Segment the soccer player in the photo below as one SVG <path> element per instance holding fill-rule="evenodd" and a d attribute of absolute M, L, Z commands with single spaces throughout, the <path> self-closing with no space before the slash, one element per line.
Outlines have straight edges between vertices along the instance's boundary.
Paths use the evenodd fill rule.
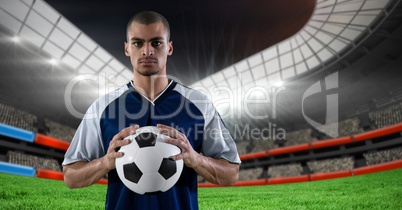
<path fill-rule="evenodd" d="M 108 186 L 106 198 L 106 209 L 198 209 L 197 186 L 197 174 L 203 177 L 206 181 L 221 185 L 232 185 L 237 181 L 240 161 L 234 141 L 228 132 L 214 106 L 204 95 L 169 78 L 166 72 L 167 57 L 173 54 L 173 46 L 170 40 L 170 29 L 168 21 L 160 14 L 148 10 L 137 14 L 129 22 L 127 26 L 127 41 L 125 45 L 125 54 L 130 58 L 134 75 L 133 80 L 119 89 L 100 98 L 90 106 L 78 128 L 64 159 L 63 164 L 64 179 L 67 186 L 71 188 L 85 187 L 94 184 L 108 173 Z M 123 156 L 122 152 L 117 152 L 118 148 L 131 142 L 123 138 L 135 133 L 136 129 L 143 126 L 157 126 L 160 133 L 165 134 L 172 138 L 164 140 L 181 148 L 181 153 L 171 158 L 176 160 L 183 159 L 185 165 L 181 176 L 176 184 L 168 191 L 143 195 L 137 194 L 126 188 L 119 178 L 115 168 L 115 159 Z"/>

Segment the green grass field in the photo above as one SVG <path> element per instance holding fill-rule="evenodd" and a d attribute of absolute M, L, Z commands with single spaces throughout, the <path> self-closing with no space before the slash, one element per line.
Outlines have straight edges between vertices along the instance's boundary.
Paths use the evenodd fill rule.
<path fill-rule="evenodd" d="M 267 186 L 247 187 L 212 188 L 199 188 L 199 203 L 200 209 L 402 209 L 402 169 L 353 177 L 321 181 Z M 95 185 L 87 188 L 71 190 L 66 187 L 62 181 L 58 181 L 4 174 L 0 173 L 0 209 L 103 209 L 106 189 L 106 185 Z"/>

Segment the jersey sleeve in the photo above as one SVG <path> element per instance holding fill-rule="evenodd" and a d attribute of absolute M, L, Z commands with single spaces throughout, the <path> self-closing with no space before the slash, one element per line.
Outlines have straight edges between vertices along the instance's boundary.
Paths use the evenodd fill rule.
<path fill-rule="evenodd" d="M 86 113 L 77 130 L 67 151 L 66 151 L 64 160 L 62 164 L 64 166 L 76 162 L 81 161 L 85 161 L 87 162 L 101 157 L 105 154 L 103 145 L 100 133 L 100 128 L 99 121 L 100 123 L 99 112 L 99 102 L 96 102 L 90 106 Z"/>
<path fill-rule="evenodd" d="M 204 127 L 204 137 L 202 149 L 202 154 L 209 157 L 216 158 L 222 158 L 227 160 L 232 163 L 241 163 L 241 161 L 238 154 L 237 149 L 235 142 L 229 132 L 226 128 L 219 114 L 215 109 L 212 104 L 209 106 L 209 110 L 211 117 L 205 121 L 207 122 Z"/>

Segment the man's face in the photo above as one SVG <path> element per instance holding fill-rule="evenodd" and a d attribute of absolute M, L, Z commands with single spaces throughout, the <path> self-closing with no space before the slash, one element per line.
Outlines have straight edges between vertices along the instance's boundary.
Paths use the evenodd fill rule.
<path fill-rule="evenodd" d="M 167 40 L 167 33 L 164 26 L 161 22 L 154 23 L 147 25 L 142 24 L 133 22 L 127 32 L 128 42 L 125 43 L 125 52 L 126 56 L 129 56 L 133 67 L 134 75 L 139 74 L 143 76 L 161 75 L 166 74 L 166 68 L 167 56 L 172 54 L 173 50 L 172 43 Z"/>

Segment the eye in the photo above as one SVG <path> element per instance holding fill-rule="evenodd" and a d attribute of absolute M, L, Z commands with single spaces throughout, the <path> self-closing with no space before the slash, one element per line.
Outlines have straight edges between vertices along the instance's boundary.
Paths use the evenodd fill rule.
<path fill-rule="evenodd" d="M 136 47 L 140 47 L 144 44 L 141 42 L 133 42 L 132 44 Z"/>
<path fill-rule="evenodd" d="M 157 47 L 161 45 L 163 43 L 159 41 L 154 41 L 151 43 L 153 47 Z"/>

